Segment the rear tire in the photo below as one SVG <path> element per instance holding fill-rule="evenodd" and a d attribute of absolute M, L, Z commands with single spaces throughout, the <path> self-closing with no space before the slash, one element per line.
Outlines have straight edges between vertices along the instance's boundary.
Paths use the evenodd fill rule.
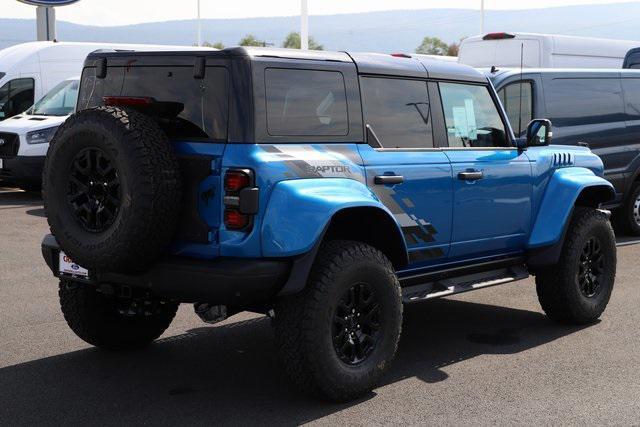
<path fill-rule="evenodd" d="M 595 209 L 576 208 L 567 233 L 559 262 L 554 266 L 540 271 L 536 276 L 536 286 L 539 302 L 547 315 L 557 321 L 573 324 L 587 324 L 596 321 L 604 311 L 609 301 L 615 280 L 616 268 L 616 247 L 614 234 L 606 214 Z"/>
<path fill-rule="evenodd" d="M 100 293 L 93 286 L 74 283 L 61 282 L 59 289 L 60 304 L 66 322 L 76 335 L 86 342 L 97 347 L 114 350 L 136 349 L 146 346 L 156 339 L 167 329 L 177 312 L 178 304 L 154 300 L 143 300 L 122 299 Z"/>
<path fill-rule="evenodd" d="M 380 251 L 366 244 L 350 241 L 330 241 L 323 246 L 317 256 L 305 290 L 299 294 L 282 299 L 277 305 L 274 323 L 276 340 L 280 358 L 289 377 L 303 392 L 333 401 L 348 401 L 367 393 L 375 387 L 395 355 L 401 331 L 402 311 L 400 287 L 391 263 Z"/>

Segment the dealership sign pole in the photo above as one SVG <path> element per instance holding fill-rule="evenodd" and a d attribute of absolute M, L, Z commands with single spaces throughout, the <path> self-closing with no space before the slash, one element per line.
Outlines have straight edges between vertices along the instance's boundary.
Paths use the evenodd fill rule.
<path fill-rule="evenodd" d="M 62 6 L 74 3 L 80 0 L 17 0 L 23 3 L 35 6 L 37 6 L 36 12 L 37 24 L 37 41 L 47 41 L 55 40 L 56 36 L 55 6 Z"/>

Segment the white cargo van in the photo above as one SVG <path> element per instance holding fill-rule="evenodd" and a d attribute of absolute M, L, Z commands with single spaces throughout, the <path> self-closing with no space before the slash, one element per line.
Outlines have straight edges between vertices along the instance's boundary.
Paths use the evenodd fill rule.
<path fill-rule="evenodd" d="M 128 50 L 174 50 L 197 49 L 202 50 L 207 48 L 196 47 L 102 43 L 42 42 L 28 42 L 0 50 L 0 121 L 25 111 L 61 81 L 80 74 L 84 60 L 89 53 L 101 49 Z"/>
<path fill-rule="evenodd" d="M 0 145 L 0 185 L 8 183 L 28 191 L 39 190 L 41 182 L 41 175 L 49 143 L 58 129 L 75 110 L 79 86 L 80 76 L 62 81 L 28 110 L 0 123 L 0 140 L 4 141 Z"/>
<path fill-rule="evenodd" d="M 521 48 L 523 48 L 523 67 L 528 68 L 621 68 L 626 54 L 630 49 L 639 45 L 637 41 L 592 38 L 544 34 L 522 33 L 511 33 L 499 32 L 465 38 L 461 43 L 459 53 L 459 62 L 474 67 L 519 67 L 521 62 Z"/>

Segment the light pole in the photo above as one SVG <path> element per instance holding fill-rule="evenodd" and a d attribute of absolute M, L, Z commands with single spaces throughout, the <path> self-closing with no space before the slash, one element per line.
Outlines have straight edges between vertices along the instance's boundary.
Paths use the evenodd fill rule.
<path fill-rule="evenodd" d="M 301 24 L 300 28 L 301 50 L 308 50 L 309 46 L 308 18 L 308 0 L 301 0 Z"/>
<path fill-rule="evenodd" d="M 480 34 L 483 35 L 485 31 L 484 28 L 485 27 L 484 22 L 484 16 L 485 12 L 484 7 L 484 0 L 480 0 L 481 5 L 480 6 Z"/>
<path fill-rule="evenodd" d="M 197 44 L 198 46 L 202 46 L 202 28 L 201 21 L 200 4 L 200 0 L 197 0 Z"/>

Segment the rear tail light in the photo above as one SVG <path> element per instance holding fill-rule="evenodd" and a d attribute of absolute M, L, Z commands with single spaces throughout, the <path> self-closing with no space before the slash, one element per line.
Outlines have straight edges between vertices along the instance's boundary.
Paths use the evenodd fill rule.
<path fill-rule="evenodd" d="M 390 55 L 394 57 L 405 58 L 412 58 L 412 56 L 405 53 L 393 53 Z"/>
<path fill-rule="evenodd" d="M 508 33 L 504 32 L 496 32 L 494 33 L 489 33 L 484 36 L 483 35 L 483 40 L 496 40 L 507 39 L 511 39 L 515 38 L 515 35 L 513 34 Z"/>
<path fill-rule="evenodd" d="M 224 181 L 224 188 L 226 192 L 238 192 L 244 188 L 251 186 L 251 178 L 250 174 L 246 171 L 242 170 L 230 170 L 225 174 Z"/>
<path fill-rule="evenodd" d="M 255 181 L 253 172 L 248 169 L 229 169 L 225 174 L 223 180 L 225 193 L 223 199 L 225 207 L 224 216 L 224 223 L 227 229 L 249 231 L 253 223 L 253 216 L 258 212 L 259 196 L 259 190 L 255 186 Z"/>
<path fill-rule="evenodd" d="M 229 229 L 237 230 L 241 229 L 245 229 L 250 223 L 251 218 L 249 215 L 241 213 L 238 209 L 225 209 L 224 214 L 224 220 L 225 226 Z"/>

